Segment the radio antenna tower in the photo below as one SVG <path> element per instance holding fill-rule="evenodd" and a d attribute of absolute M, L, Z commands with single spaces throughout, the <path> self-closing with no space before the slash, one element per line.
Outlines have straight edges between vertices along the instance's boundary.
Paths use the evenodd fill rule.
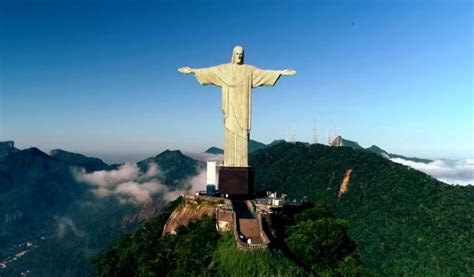
<path fill-rule="evenodd" d="M 329 127 L 328 130 L 328 145 L 331 146 L 331 132 L 330 134 L 331 131 Z"/>
<path fill-rule="evenodd" d="M 317 139 L 316 126 L 316 122 L 314 118 L 313 123 L 313 136 L 310 144 L 317 144 Z"/>
<path fill-rule="evenodd" d="M 294 124 L 290 137 L 290 143 L 296 143 L 296 135 L 295 126 Z"/>

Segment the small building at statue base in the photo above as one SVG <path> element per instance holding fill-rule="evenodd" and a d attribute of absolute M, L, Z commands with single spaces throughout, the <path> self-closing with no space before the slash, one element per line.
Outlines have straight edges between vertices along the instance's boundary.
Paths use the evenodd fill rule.
<path fill-rule="evenodd" d="M 238 198 L 246 198 L 250 199 L 253 198 L 254 192 L 254 171 L 252 167 L 239 167 L 223 166 L 222 161 L 207 161 L 207 180 L 205 194 L 209 196 L 220 195 L 223 197 Z"/>
<path fill-rule="evenodd" d="M 207 177 L 206 194 L 210 196 L 213 196 L 217 194 L 218 186 L 219 166 L 221 162 L 215 161 L 208 161 L 207 164 Z"/>
<path fill-rule="evenodd" d="M 223 167 L 225 166 L 219 168 L 219 194 L 224 195 L 228 195 L 234 198 L 253 198 L 254 190 L 254 172 L 252 167 Z"/>

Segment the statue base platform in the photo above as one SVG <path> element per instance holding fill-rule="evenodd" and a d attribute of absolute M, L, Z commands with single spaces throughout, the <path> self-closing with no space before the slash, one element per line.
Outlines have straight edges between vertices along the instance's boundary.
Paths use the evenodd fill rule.
<path fill-rule="evenodd" d="M 252 167 L 236 167 L 222 166 L 219 170 L 219 189 L 218 187 L 219 194 L 224 195 L 228 194 L 229 197 L 236 198 L 236 197 L 241 198 L 253 198 L 254 188 L 254 172 Z"/>

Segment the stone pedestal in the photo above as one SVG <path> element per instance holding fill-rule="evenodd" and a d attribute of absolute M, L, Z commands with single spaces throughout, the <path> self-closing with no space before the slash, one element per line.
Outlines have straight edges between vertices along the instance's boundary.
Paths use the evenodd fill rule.
<path fill-rule="evenodd" d="M 248 197 L 252 199 L 254 190 L 254 172 L 252 167 L 228 167 L 224 166 L 219 168 L 219 193 L 223 195 L 227 194 L 231 197 Z"/>

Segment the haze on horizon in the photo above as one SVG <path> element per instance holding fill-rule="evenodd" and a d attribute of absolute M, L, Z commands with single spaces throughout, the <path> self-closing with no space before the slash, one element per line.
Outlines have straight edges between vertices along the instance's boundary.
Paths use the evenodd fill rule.
<path fill-rule="evenodd" d="M 309 141 L 313 133 L 314 118 L 320 142 L 327 142 L 328 131 L 336 126 L 339 134 L 366 147 L 375 144 L 392 153 L 433 159 L 442 158 L 458 159 L 474 157 L 473 42 L 473 5 L 471 1 L 337 1 L 243 1 L 222 3 L 218 1 L 120 1 L 113 3 L 106 1 L 20 1 L 6 0 L 0 4 L 0 140 L 14 140 L 18 148 L 36 146 L 46 151 L 57 148 L 84 153 L 158 153 L 165 149 L 179 149 L 185 152 L 201 152 L 211 146 L 222 146 L 223 130 L 219 88 L 200 86 L 193 76 L 184 76 L 175 71 L 180 66 L 205 67 L 229 62 L 233 45 L 245 46 L 245 62 L 265 69 L 293 68 L 299 72 L 291 78 L 282 78 L 276 87 L 254 89 L 252 139 L 266 143 L 285 137 L 295 127 L 298 140 Z"/>

